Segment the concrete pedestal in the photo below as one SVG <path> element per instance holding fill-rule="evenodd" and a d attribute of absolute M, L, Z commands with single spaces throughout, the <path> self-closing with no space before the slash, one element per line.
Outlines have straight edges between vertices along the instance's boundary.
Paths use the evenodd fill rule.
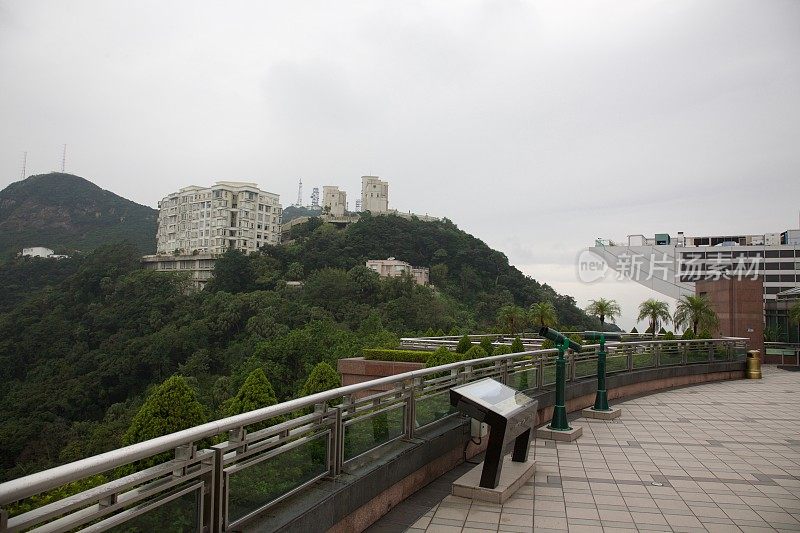
<path fill-rule="evenodd" d="M 578 426 L 574 427 L 570 430 L 562 431 L 548 429 L 546 425 L 536 430 L 536 437 L 542 439 L 549 439 L 551 440 L 567 442 L 575 440 L 582 435 L 582 427 Z"/>
<path fill-rule="evenodd" d="M 510 497 L 533 476 L 535 468 L 535 462 L 532 458 L 525 462 L 513 462 L 510 455 L 506 455 L 503 460 L 502 471 L 498 485 L 495 489 L 479 487 L 483 463 L 478 465 L 452 483 L 451 491 L 453 495 L 478 500 L 502 504 Z"/>
<path fill-rule="evenodd" d="M 597 419 L 602 420 L 611 420 L 617 418 L 621 416 L 621 408 L 617 407 L 614 407 L 607 411 L 598 411 L 591 408 L 587 408 L 582 410 L 582 416 L 585 418 Z"/>

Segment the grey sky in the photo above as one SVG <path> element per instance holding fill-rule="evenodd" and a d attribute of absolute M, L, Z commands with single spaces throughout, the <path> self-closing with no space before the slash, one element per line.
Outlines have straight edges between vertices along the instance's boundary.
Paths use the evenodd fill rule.
<path fill-rule="evenodd" d="M 445 216 L 502 251 L 525 272 L 579 299 L 615 296 L 623 303 L 623 326 L 633 326 L 634 306 L 651 293 L 630 283 L 583 286 L 577 282 L 573 264 L 578 251 L 599 236 L 621 238 L 628 234 L 684 231 L 688 234 L 780 231 L 798 225 L 800 189 L 800 0 L 498 2 L 156 2 L 0 0 L 0 188 L 19 178 L 22 151 L 28 150 L 28 175 L 59 168 L 62 143 L 68 144 L 67 170 L 148 206 L 178 187 L 224 179 L 250 180 L 294 203 L 298 178 L 303 178 L 307 198 L 312 187 L 335 183 L 345 188 L 353 207 L 362 174 L 374 173 L 390 181 L 391 207 Z"/>

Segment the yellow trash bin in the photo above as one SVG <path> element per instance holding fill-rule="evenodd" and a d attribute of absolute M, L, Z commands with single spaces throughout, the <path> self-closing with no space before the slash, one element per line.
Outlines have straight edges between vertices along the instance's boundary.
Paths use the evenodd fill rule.
<path fill-rule="evenodd" d="M 747 352 L 746 367 L 746 378 L 751 379 L 762 379 L 760 354 L 759 350 L 751 350 Z"/>

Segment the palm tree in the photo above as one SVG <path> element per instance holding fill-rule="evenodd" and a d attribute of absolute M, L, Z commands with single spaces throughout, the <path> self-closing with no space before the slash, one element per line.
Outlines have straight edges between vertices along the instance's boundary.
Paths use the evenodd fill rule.
<path fill-rule="evenodd" d="M 524 309 L 513 305 L 506 305 L 499 310 L 497 318 L 499 324 L 513 336 L 516 332 L 524 328 L 526 317 Z"/>
<path fill-rule="evenodd" d="M 539 327 L 551 326 L 555 326 L 558 320 L 556 311 L 552 303 L 548 301 L 542 301 L 531 305 L 529 309 L 529 320 L 533 323 L 538 323 Z"/>
<path fill-rule="evenodd" d="M 665 302 L 653 299 L 648 299 L 640 304 L 639 309 L 638 321 L 649 319 L 654 338 L 657 333 L 659 324 L 663 323 L 667 324 L 673 320 L 669 312 L 669 305 Z"/>
<path fill-rule="evenodd" d="M 586 309 L 587 314 L 599 317 L 601 325 L 600 331 L 604 331 L 605 318 L 609 318 L 613 324 L 615 318 L 621 316 L 621 310 L 619 304 L 614 300 L 607 300 L 603 297 L 598 300 L 591 300 L 589 305 Z"/>
<path fill-rule="evenodd" d="M 790 308 L 788 313 L 790 321 L 800 324 L 800 302 L 797 302 Z"/>
<path fill-rule="evenodd" d="M 676 310 L 673 318 L 673 322 L 676 330 L 682 326 L 691 324 L 693 333 L 697 335 L 698 327 L 705 329 L 712 330 L 717 328 L 719 324 L 719 320 L 708 299 L 702 295 L 683 295 L 677 303 Z"/>

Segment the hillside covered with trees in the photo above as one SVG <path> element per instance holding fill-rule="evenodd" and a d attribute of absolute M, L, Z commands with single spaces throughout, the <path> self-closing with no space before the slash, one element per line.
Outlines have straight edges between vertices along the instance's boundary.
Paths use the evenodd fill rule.
<path fill-rule="evenodd" d="M 181 376 L 181 383 L 170 381 L 170 394 L 185 395 L 174 391 L 186 384 L 200 407 L 191 407 L 192 420 L 211 420 L 268 401 L 282 401 L 318 389 L 339 358 L 359 355 L 362 348 L 395 348 L 402 335 L 488 331 L 498 328 L 499 310 L 510 304 L 524 306 L 541 301 L 552 302 L 561 323 L 585 329 L 597 324 L 576 307 L 570 297 L 560 295 L 510 266 L 505 256 L 447 222 L 424 222 L 391 216 L 367 217 L 343 230 L 315 220 L 298 227 L 292 244 L 265 248 L 249 257 L 233 250 L 218 260 L 214 277 L 203 292 L 187 292 L 188 280 L 181 275 L 141 270 L 139 249 L 131 244 L 116 243 L 70 259 L 64 274 L 47 273 L 53 263 L 15 260 L 7 279 L 24 280 L 27 271 L 37 272 L 35 284 L 6 298 L 0 319 L 0 447 L 3 451 L 0 479 L 7 479 L 107 450 L 161 431 L 167 426 L 139 420 L 154 408 L 144 404 L 175 375 Z M 394 256 L 420 266 L 430 266 L 434 287 L 417 286 L 410 277 L 383 279 L 363 265 L 366 259 Z M 302 281 L 300 288 L 287 281 Z"/>
<path fill-rule="evenodd" d="M 24 247 L 35 246 L 45 246 L 59 253 L 72 253 L 77 250 L 87 252 L 103 244 L 124 240 L 132 242 L 142 254 L 155 252 L 155 240 L 157 221 L 157 210 L 133 202 L 101 188 L 86 179 L 74 175 L 54 172 L 35 176 L 11 184 L 0 192 L 0 261 L 16 254 Z"/>

